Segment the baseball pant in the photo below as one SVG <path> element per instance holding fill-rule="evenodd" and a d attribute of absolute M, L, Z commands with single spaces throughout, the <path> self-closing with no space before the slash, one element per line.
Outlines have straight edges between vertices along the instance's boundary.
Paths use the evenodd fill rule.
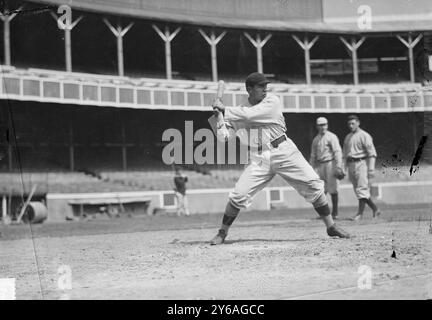
<path fill-rule="evenodd" d="M 187 197 L 179 192 L 176 192 L 177 204 L 177 215 L 189 215 L 189 211 Z"/>
<path fill-rule="evenodd" d="M 353 186 L 356 195 L 358 199 L 367 198 L 365 199 L 370 199 L 370 194 L 368 176 L 368 171 L 367 164 L 365 160 L 360 160 L 358 161 L 353 161 L 347 162 L 349 178 Z"/>
<path fill-rule="evenodd" d="M 324 185 L 325 191 L 331 194 L 334 194 L 338 192 L 339 181 L 337 179 L 334 175 L 335 167 L 335 162 L 333 161 L 328 161 L 324 162 L 321 162 L 317 167 L 317 172 L 320 178 L 320 179 L 324 181 Z"/>
<path fill-rule="evenodd" d="M 229 197 L 231 204 L 239 209 L 249 207 L 255 195 L 265 187 L 277 173 L 292 186 L 307 201 L 311 203 L 315 202 L 324 192 L 324 183 L 306 160 L 293 142 L 288 138 L 276 148 L 269 146 L 265 148 L 260 152 L 254 150 L 249 153 L 249 161 Z"/>

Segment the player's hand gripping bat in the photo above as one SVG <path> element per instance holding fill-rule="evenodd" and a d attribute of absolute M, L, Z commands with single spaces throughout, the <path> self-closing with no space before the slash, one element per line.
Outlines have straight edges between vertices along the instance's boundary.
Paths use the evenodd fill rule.
<path fill-rule="evenodd" d="M 218 85 L 215 99 L 213 103 L 213 109 L 215 112 L 216 117 L 217 115 L 221 110 L 218 107 L 218 105 L 222 105 L 222 98 L 224 93 L 225 87 L 225 82 L 222 80 L 221 79 L 218 83 Z"/>
<path fill-rule="evenodd" d="M 216 95 L 212 105 L 214 112 L 213 116 L 211 116 L 208 120 L 209 123 L 216 136 L 217 134 L 217 123 L 224 119 L 220 109 L 216 106 L 221 105 L 223 106 L 222 101 L 222 99 L 225 87 L 225 84 L 223 80 L 219 80 Z"/>

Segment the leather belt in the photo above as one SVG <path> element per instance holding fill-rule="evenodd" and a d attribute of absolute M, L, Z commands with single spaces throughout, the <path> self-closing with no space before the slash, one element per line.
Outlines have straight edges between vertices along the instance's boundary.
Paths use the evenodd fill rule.
<path fill-rule="evenodd" d="M 273 147 L 276 148 L 283 142 L 286 141 L 286 137 L 287 136 L 283 135 L 270 142 Z"/>
<path fill-rule="evenodd" d="M 287 138 L 285 134 L 271 141 L 270 143 L 273 148 L 277 148 L 281 143 L 287 140 Z M 259 144 L 257 147 L 256 151 L 261 152 L 263 149 L 262 144 Z M 251 148 L 249 145 L 248 150 L 251 150 Z"/>
<path fill-rule="evenodd" d="M 358 162 L 362 160 L 365 160 L 366 158 L 367 157 L 360 158 L 356 158 L 348 157 L 347 160 L 347 162 Z"/>

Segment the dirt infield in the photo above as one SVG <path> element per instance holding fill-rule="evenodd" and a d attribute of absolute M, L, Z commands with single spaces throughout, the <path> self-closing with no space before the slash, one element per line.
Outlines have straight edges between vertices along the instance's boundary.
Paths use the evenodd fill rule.
<path fill-rule="evenodd" d="M 199 215 L 192 217 L 159 217 L 125 218 L 56 224 L 34 225 L 30 233 L 29 226 L 0 226 L 3 236 L 0 240 L 0 278 L 16 278 L 17 299 L 285 299 L 379 299 L 421 299 L 432 298 L 432 236 L 429 232 L 431 209 L 426 207 L 388 207 L 380 220 L 365 219 L 358 224 L 347 220 L 353 210 L 344 210 L 339 224 L 356 236 L 352 239 L 346 240 L 328 238 L 322 225 L 311 210 L 260 212 L 243 213 L 230 232 L 226 245 L 212 247 L 206 242 L 214 235 L 220 219 L 220 215 Z M 371 270 L 371 288 L 365 287 L 365 270 Z M 71 282 L 66 279 L 70 270 Z M 394 249 L 397 258 L 391 257 Z M 357 286 L 363 283 L 363 290 Z"/>

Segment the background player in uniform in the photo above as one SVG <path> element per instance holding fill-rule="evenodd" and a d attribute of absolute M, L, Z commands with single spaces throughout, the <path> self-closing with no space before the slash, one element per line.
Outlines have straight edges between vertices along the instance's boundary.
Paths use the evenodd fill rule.
<path fill-rule="evenodd" d="M 354 115 L 348 116 L 348 126 L 351 132 L 345 138 L 343 148 L 343 158 L 348 170 L 349 178 L 353 186 L 356 195 L 359 201 L 358 211 L 356 216 L 352 219 L 356 221 L 362 218 L 366 203 L 373 211 L 373 217 L 376 217 L 380 215 L 380 211 L 371 199 L 369 181 L 374 177 L 375 163 L 377 155 L 372 137 L 365 131 L 360 128 L 360 121 L 358 117 Z"/>
<path fill-rule="evenodd" d="M 189 216 L 189 211 L 187 198 L 186 193 L 186 184 L 188 180 L 187 176 L 183 175 L 181 173 L 179 168 L 175 168 L 175 175 L 174 180 L 175 188 L 174 190 L 176 195 L 177 201 L 177 215 L 179 216 L 184 215 Z"/>
<path fill-rule="evenodd" d="M 349 238 L 349 234 L 337 226 L 333 221 L 324 191 L 324 183 L 306 160 L 293 142 L 285 134 L 286 128 L 282 103 L 278 97 L 267 93 L 267 86 L 269 82 L 262 73 L 252 73 L 247 77 L 245 82 L 249 100 L 243 105 L 238 107 L 225 107 L 218 98 L 213 103 L 215 115 L 218 119 L 217 128 L 218 139 L 227 140 L 236 136 L 236 131 L 248 132 L 246 139 L 244 135 L 239 135 L 241 142 L 250 145 L 249 162 L 230 195 L 218 234 L 210 242 L 214 245 L 223 243 L 230 227 L 242 208 L 247 208 L 251 203 L 255 195 L 267 185 L 277 173 L 298 191 L 308 202 L 312 203 L 316 211 L 322 218 L 327 228 L 328 235 L 344 238 Z M 251 139 L 252 130 L 258 130 L 258 135 L 255 139 Z"/>
<path fill-rule="evenodd" d="M 339 182 L 335 175 L 337 170 L 342 171 L 342 149 L 340 145 L 338 137 L 333 133 L 328 130 L 328 123 L 327 119 L 323 117 L 319 117 L 316 122 L 318 133 L 312 142 L 311 151 L 310 163 L 317 172 L 319 176 L 324 182 L 325 193 L 330 193 L 332 201 L 332 217 L 335 219 L 338 215 L 338 186 Z"/>

